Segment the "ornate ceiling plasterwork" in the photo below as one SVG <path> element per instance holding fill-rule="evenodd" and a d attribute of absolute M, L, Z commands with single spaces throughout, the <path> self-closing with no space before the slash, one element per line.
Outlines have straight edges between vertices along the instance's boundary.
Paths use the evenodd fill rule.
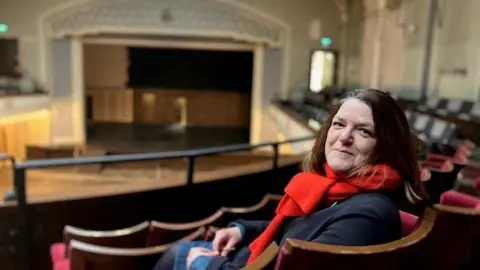
<path fill-rule="evenodd" d="M 258 13 L 227 0 L 95 0 L 90 0 L 73 6 L 64 8 L 50 14 L 45 19 L 48 35 L 52 37 L 61 37 L 71 35 L 115 34 L 186 36 L 192 37 L 217 38 L 223 38 L 256 43 L 264 43 L 274 47 L 280 47 L 284 45 L 285 35 L 285 27 L 280 23 Z"/>

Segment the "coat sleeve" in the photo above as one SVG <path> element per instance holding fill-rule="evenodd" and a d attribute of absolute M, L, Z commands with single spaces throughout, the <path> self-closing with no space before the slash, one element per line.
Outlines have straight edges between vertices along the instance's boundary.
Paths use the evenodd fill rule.
<path fill-rule="evenodd" d="M 347 209 L 338 215 L 334 216 L 329 224 L 326 228 L 319 236 L 312 240 L 312 242 L 335 245 L 354 246 L 358 246 L 373 245 L 392 241 L 401 237 L 401 232 L 400 221 L 397 213 L 388 209 L 365 207 L 360 207 L 353 210 Z"/>
<path fill-rule="evenodd" d="M 257 220 L 244 220 L 240 219 L 240 220 L 235 221 L 234 224 L 237 224 L 243 228 L 241 228 L 242 234 L 242 244 L 244 245 L 248 245 L 254 240 L 266 229 L 270 222 L 271 221 Z"/>

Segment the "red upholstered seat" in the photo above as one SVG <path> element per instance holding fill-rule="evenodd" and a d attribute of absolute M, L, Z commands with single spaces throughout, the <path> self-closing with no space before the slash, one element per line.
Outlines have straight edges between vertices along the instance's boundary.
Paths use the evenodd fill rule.
<path fill-rule="evenodd" d="M 419 224 L 418 220 L 419 220 L 418 216 L 405 212 L 401 211 L 399 211 L 400 216 L 402 224 L 402 236 L 407 236 L 412 233 L 415 229 L 417 229 Z"/>
<path fill-rule="evenodd" d="M 480 199 L 476 197 L 472 196 L 452 190 L 448 190 L 450 191 L 445 192 L 441 195 L 440 202 L 443 205 L 454 206 L 468 208 L 479 208 L 480 206 Z"/>
<path fill-rule="evenodd" d="M 69 259 L 63 258 L 65 259 L 62 259 L 53 263 L 53 270 L 69 270 L 70 268 L 70 259 Z"/>
<path fill-rule="evenodd" d="M 55 243 L 50 246 L 50 255 L 52 263 L 53 264 L 58 261 L 61 260 L 65 259 L 66 246 L 65 243 L 61 242 L 57 242 L 59 243 Z"/>
<path fill-rule="evenodd" d="M 430 180 L 431 176 L 431 171 L 426 168 L 422 168 L 420 174 L 420 180 L 424 182 Z"/>
<path fill-rule="evenodd" d="M 475 166 L 467 166 L 460 171 L 460 177 L 464 179 L 475 179 L 478 177 L 480 177 L 480 168 Z"/>

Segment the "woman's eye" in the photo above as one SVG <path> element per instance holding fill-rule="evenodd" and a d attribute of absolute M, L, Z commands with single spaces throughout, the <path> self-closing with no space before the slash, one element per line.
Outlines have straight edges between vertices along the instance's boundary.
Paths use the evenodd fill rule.
<path fill-rule="evenodd" d="M 360 132 L 362 136 L 367 136 L 371 137 L 372 135 L 372 134 L 369 130 L 365 129 L 359 129 Z"/>
<path fill-rule="evenodd" d="M 341 127 L 344 125 L 342 123 L 335 121 L 334 123 L 333 121 L 333 126 L 336 127 Z"/>

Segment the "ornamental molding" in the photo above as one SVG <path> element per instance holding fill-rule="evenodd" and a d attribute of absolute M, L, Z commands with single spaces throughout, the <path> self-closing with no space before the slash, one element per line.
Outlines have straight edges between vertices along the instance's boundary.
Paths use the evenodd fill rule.
<path fill-rule="evenodd" d="M 277 19 L 252 7 L 233 0 L 88 0 L 79 2 L 72 2 L 52 9 L 42 16 L 41 22 L 48 37 L 53 38 L 61 38 L 66 36 L 105 35 L 124 35 L 181 37 L 217 39 L 221 39 L 253 43 L 261 43 L 273 47 L 284 47 L 288 26 Z"/>

